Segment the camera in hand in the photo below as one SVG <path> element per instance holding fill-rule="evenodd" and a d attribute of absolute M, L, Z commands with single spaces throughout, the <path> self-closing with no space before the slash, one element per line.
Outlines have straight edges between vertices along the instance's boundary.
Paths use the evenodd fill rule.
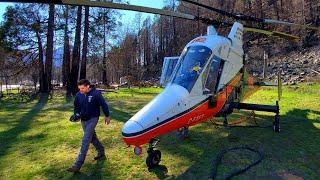
<path fill-rule="evenodd" d="M 81 118 L 80 114 L 76 113 L 72 115 L 69 120 L 72 122 L 78 122 Z"/>

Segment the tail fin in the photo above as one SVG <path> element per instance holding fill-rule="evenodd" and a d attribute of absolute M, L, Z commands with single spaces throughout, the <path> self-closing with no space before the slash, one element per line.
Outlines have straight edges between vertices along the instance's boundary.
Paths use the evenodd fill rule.
<path fill-rule="evenodd" d="M 237 46 L 241 48 L 242 48 L 243 44 L 243 25 L 241 23 L 235 22 L 232 27 L 230 33 L 229 32 L 228 38 L 231 39 L 232 43 L 233 46 Z"/>

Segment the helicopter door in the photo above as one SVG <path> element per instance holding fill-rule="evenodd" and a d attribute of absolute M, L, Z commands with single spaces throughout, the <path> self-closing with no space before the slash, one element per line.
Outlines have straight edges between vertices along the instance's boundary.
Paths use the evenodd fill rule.
<path fill-rule="evenodd" d="M 224 61 L 220 58 L 215 56 L 212 61 L 209 67 L 208 77 L 205 86 L 206 90 L 210 92 L 210 94 L 213 94 L 217 92 L 217 90 L 220 80 L 221 77 L 224 64 Z"/>

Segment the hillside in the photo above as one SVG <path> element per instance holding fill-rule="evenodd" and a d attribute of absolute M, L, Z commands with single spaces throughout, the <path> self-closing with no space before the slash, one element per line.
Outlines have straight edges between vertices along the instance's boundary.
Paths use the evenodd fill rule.
<path fill-rule="evenodd" d="M 270 52 L 268 53 L 269 58 L 266 58 L 266 81 L 275 81 L 277 78 L 277 73 L 280 71 L 283 84 L 293 84 L 301 82 L 320 81 L 320 45 L 312 46 L 314 47 L 306 48 L 298 47 L 293 50 L 288 50 L 284 49 L 278 50 L 266 47 L 262 44 L 257 44 L 256 44 L 248 50 L 248 57 L 247 62 L 249 69 L 253 72 L 255 76 L 263 77 L 263 61 L 264 52 Z"/>
<path fill-rule="evenodd" d="M 311 48 L 300 51 L 296 51 L 286 54 L 288 55 L 277 56 L 270 58 L 268 66 L 268 71 L 269 75 L 267 76 L 269 80 L 274 79 L 276 76 L 277 69 L 279 69 L 281 73 L 282 79 L 285 84 L 291 84 L 299 82 L 312 81 L 320 81 L 320 45 Z"/>

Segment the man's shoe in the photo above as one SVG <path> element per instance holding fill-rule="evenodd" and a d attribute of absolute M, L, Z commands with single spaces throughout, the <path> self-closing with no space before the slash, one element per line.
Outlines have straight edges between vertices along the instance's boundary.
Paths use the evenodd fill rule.
<path fill-rule="evenodd" d="M 76 167 L 77 166 L 73 166 L 67 169 L 68 172 L 72 172 L 76 173 L 80 171 L 80 168 Z"/>
<path fill-rule="evenodd" d="M 100 154 L 102 155 L 99 155 L 95 157 L 94 156 L 94 160 L 100 161 L 101 160 L 105 160 L 106 158 L 105 154 Z"/>

